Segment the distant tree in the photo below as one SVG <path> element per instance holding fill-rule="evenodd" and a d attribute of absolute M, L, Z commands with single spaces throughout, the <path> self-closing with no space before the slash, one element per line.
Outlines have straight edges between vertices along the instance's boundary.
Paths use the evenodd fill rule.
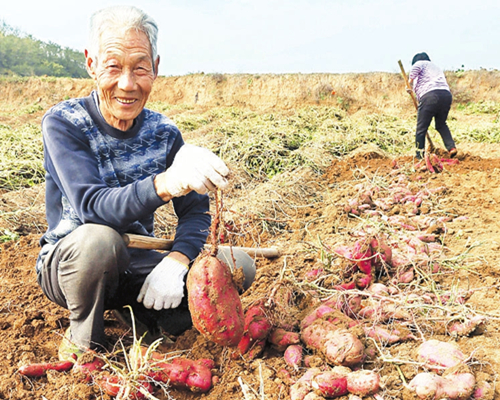
<path fill-rule="evenodd" d="M 53 42 L 43 42 L 8 25 L 4 21 L 0 21 L 0 75 L 29 76 L 41 76 L 45 75 L 59 77 L 66 77 L 79 78 L 88 76 L 85 67 L 85 58 L 82 53 L 67 47 L 63 47 Z"/>

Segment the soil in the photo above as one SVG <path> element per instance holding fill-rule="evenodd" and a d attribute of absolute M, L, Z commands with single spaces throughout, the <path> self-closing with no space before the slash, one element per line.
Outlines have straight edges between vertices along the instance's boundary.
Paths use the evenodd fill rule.
<path fill-rule="evenodd" d="M 356 185 L 368 186 L 382 181 L 390 182 L 403 176 L 413 190 L 438 189 L 429 202 L 420 206 L 419 215 L 449 217 L 433 230 L 444 247 L 436 261 L 441 267 L 432 277 L 434 292 L 470 290 L 470 295 L 462 309 L 442 307 L 449 321 L 466 310 L 469 314 L 484 316 L 486 323 L 466 335 L 454 337 L 446 333 L 445 325 L 428 321 L 412 321 L 407 325 L 417 338 L 379 347 L 361 367 L 377 371 L 381 375 L 382 388 L 379 394 L 385 399 L 411 399 L 415 397 L 404 387 L 402 376 L 408 382 L 424 368 L 415 364 L 414 352 L 423 340 L 435 339 L 457 343 L 467 358 L 467 367 L 475 376 L 477 382 L 487 382 L 493 387 L 484 398 L 500 398 L 500 393 L 495 386 L 500 367 L 500 314 L 497 310 L 500 299 L 500 225 L 498 218 L 500 211 L 500 159 L 498 146 L 480 144 L 462 145 L 456 165 L 446 165 L 442 173 L 414 172 L 412 159 L 406 155 L 393 159 L 374 148 L 360 148 L 345 159 L 335 161 L 319 178 L 306 169 L 285 180 L 295 184 L 277 218 L 265 205 L 259 217 L 233 213 L 231 222 L 236 244 L 280 248 L 282 256 L 274 259 L 256 258 L 257 275 L 253 284 L 241 297 L 244 308 L 259 301 L 271 304 L 269 311 L 275 325 L 292 326 L 314 306 L 332 293 L 332 287 L 339 283 L 339 274 L 328 274 L 311 285 L 311 273 L 320 269 L 334 271 L 346 261 L 331 252 L 337 244 L 352 244 L 369 219 L 357 218 L 344 210 L 345 205 L 357 195 Z M 18 368 L 29 363 L 55 361 L 61 336 L 69 324 L 67 311 L 47 300 L 37 284 L 34 266 L 39 250 L 38 241 L 44 229 L 43 185 L 29 189 L 0 194 L 0 211 L 2 215 L 15 215 L 0 220 L 0 228 L 19 233 L 19 240 L 4 242 L 0 248 L 0 399 L 110 399 L 97 384 L 81 381 L 72 373 L 51 372 L 40 378 L 25 378 L 17 372 Z M 209 400 L 252 399 L 290 399 L 290 385 L 307 370 L 303 365 L 297 370 L 285 364 L 282 350 L 267 344 L 262 353 L 253 359 L 245 356 L 232 358 L 231 350 L 209 342 L 193 328 L 162 349 L 169 352 L 182 351 L 182 356 L 192 359 L 209 358 L 215 361 L 213 388 L 207 393 L 195 393 L 170 387 L 166 393 L 158 389 L 154 394 L 161 399 L 193 400 L 201 398 Z M 121 342 L 130 345 L 131 331 L 107 311 L 106 332 L 111 346 Z M 270 188 L 257 188 L 250 192 L 234 190 L 229 194 L 228 206 L 241 211 L 257 195 L 262 204 Z M 411 283 L 399 286 L 404 293 L 420 293 L 429 281 L 417 274 Z M 289 295 L 286 304 L 279 301 L 279 293 Z M 393 215 L 406 215 L 404 211 L 391 209 Z M 368 348 L 371 341 L 359 335 Z M 241 235 L 251 231 L 259 234 Z"/>

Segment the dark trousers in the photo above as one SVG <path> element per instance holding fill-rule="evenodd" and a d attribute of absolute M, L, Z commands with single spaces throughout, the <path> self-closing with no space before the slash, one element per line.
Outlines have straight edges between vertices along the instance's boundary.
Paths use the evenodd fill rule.
<path fill-rule="evenodd" d="M 452 101 L 452 94 L 446 90 L 434 90 L 425 94 L 420 100 L 418 108 L 416 135 L 417 158 L 420 158 L 425 148 L 426 133 L 433 118 L 435 119 L 435 128 L 439 133 L 447 150 L 450 150 L 456 147 L 456 146 L 448 126 L 446 122 Z"/>
<path fill-rule="evenodd" d="M 132 307 L 135 318 L 147 326 L 150 332 L 157 333 L 160 328 L 173 335 L 177 335 L 193 326 L 188 307 L 186 290 L 180 306 L 175 309 L 165 309 L 158 311 L 146 308 L 136 301 L 140 290 L 147 276 L 152 270 L 167 254 L 150 250 L 128 249 L 121 236 L 113 229 L 106 226 L 93 224 L 84 224 L 58 242 L 55 248 L 45 256 L 38 280 L 43 292 L 52 301 L 69 310 L 69 315 L 72 341 L 83 348 L 95 348 L 105 344 L 104 327 L 104 311 L 108 309 L 122 310 L 123 306 L 128 305 Z"/>

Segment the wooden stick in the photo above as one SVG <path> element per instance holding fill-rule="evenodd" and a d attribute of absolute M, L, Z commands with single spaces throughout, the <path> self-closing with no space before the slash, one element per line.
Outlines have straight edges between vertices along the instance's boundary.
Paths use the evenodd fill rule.
<path fill-rule="evenodd" d="M 418 111 L 418 104 L 415 93 L 413 91 L 411 87 L 403 65 L 401 61 L 399 59 L 398 63 L 400 67 L 402 76 L 403 76 L 405 83 L 407 88 L 411 90 L 409 93 L 413 101 L 416 110 Z M 428 132 L 428 130 L 426 133 L 426 137 L 428 141 L 429 147 L 428 151 L 431 153 L 435 151 L 435 147 L 432 141 Z"/>
<path fill-rule="evenodd" d="M 134 248 L 156 250 L 171 250 L 173 245 L 173 240 L 152 237 L 134 234 L 123 234 L 122 237 L 128 248 Z M 260 248 L 240 247 L 232 246 L 233 249 L 239 249 L 254 257 L 258 257 L 273 258 L 280 257 L 280 251 L 276 248 Z M 210 250 L 211 245 L 206 244 L 205 248 Z M 229 247 L 231 246 L 219 246 L 220 248 Z"/>

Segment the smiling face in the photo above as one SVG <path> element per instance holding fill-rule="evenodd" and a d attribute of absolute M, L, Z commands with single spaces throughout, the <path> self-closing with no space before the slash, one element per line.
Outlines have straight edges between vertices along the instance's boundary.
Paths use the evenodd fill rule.
<path fill-rule="evenodd" d="M 96 82 L 100 105 L 100 110 L 107 123 L 116 128 L 125 131 L 131 128 L 134 120 L 144 108 L 157 75 L 159 58 L 155 60 L 154 70 L 150 44 L 147 35 L 141 31 L 131 30 L 126 32 L 115 30 L 108 30 L 101 35 L 99 46 L 99 51 L 96 58 L 85 50 L 87 70 Z"/>

